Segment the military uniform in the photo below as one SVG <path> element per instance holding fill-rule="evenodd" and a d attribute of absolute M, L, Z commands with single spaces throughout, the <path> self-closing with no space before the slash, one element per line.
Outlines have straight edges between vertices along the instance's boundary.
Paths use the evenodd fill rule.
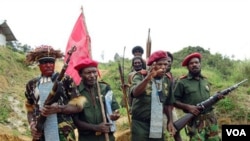
<path fill-rule="evenodd" d="M 150 123 L 151 111 L 151 102 L 152 84 L 152 80 L 147 86 L 146 91 L 138 97 L 134 98 L 133 97 L 132 110 L 132 130 L 131 128 L 132 134 L 132 141 L 138 140 L 139 141 L 164 141 L 164 135 L 162 135 L 162 138 L 158 139 L 149 138 Z M 164 101 L 164 102 L 163 106 L 168 104 L 172 104 L 173 102 L 173 98 L 170 86 L 170 80 L 165 76 L 163 76 L 162 81 L 162 101 Z M 140 73 L 136 73 L 133 78 L 131 88 L 131 92 L 144 78 L 144 76 Z"/>
<path fill-rule="evenodd" d="M 79 119 L 84 122 L 97 125 L 103 122 L 101 107 L 100 102 L 99 104 L 99 99 L 97 85 L 95 85 L 93 89 L 90 90 L 85 87 L 83 83 L 82 81 L 78 87 L 80 94 L 86 97 L 87 101 L 82 112 L 78 113 Z M 98 134 L 97 132 L 88 130 L 84 130 L 78 129 L 79 137 L 79 141 L 105 141 L 105 136 L 102 132 L 102 134 Z M 110 86 L 107 84 L 103 82 L 99 82 L 100 92 L 102 96 L 103 103 L 105 103 L 105 98 L 104 98 L 106 94 L 110 89 Z M 116 100 L 113 94 L 112 98 L 111 107 L 112 111 L 119 109 L 119 105 Z M 115 139 L 112 131 L 109 134 L 110 141 L 115 141 Z"/>
<path fill-rule="evenodd" d="M 200 79 L 198 80 L 194 78 L 189 74 L 189 75 L 184 76 L 179 79 L 174 90 L 174 92 L 175 100 L 184 103 L 194 105 L 196 105 L 201 102 L 209 98 L 210 96 L 210 84 L 204 76 L 200 75 Z M 200 140 L 203 141 L 219 141 L 220 139 L 218 135 L 218 132 L 219 128 L 217 124 L 217 120 L 213 112 L 213 107 L 211 107 L 204 111 L 199 116 L 195 118 L 190 122 L 189 123 L 187 127 L 187 132 L 190 137 L 191 135 L 191 140 L 194 141 Z M 184 110 L 185 113 L 189 112 Z"/>
<path fill-rule="evenodd" d="M 58 76 L 58 73 L 54 73 L 52 77 L 45 80 L 43 77 L 38 77 L 31 80 L 26 84 L 26 89 L 25 93 L 26 101 L 26 107 L 29 113 L 30 112 L 34 112 L 34 116 L 39 116 L 39 109 L 34 108 L 39 106 L 39 91 L 37 91 L 39 86 L 40 86 L 40 83 L 47 83 L 44 81 L 50 81 L 54 82 L 56 77 Z M 72 118 L 70 114 L 63 114 L 57 113 L 59 137 L 60 141 L 74 141 L 76 140 L 74 132 L 75 126 L 74 126 Z M 69 76 L 65 76 L 62 82 L 64 89 L 63 95 L 60 95 L 60 97 L 57 102 L 61 105 L 66 105 L 71 99 L 76 97 L 79 96 L 74 85 L 73 81 Z M 44 135 L 40 141 L 45 141 Z M 49 91 L 51 90 L 50 88 Z"/>

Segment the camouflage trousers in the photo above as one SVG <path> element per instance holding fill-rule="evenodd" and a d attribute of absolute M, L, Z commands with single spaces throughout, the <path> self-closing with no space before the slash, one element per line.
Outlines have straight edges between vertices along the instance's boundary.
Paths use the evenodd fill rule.
<path fill-rule="evenodd" d="M 186 132 L 189 137 L 190 137 L 190 141 L 221 141 L 221 139 L 219 135 L 219 127 L 217 123 L 217 120 L 214 114 L 215 113 L 209 112 L 211 113 L 203 114 L 201 115 L 196 118 L 189 123 L 186 127 Z"/>

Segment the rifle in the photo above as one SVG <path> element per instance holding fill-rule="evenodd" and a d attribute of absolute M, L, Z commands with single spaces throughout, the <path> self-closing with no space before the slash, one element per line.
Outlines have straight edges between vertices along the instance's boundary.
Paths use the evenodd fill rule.
<path fill-rule="evenodd" d="M 125 86 L 126 88 L 124 80 L 124 74 L 121 67 L 120 62 L 118 65 L 120 76 L 122 88 L 125 101 L 126 108 L 129 124 L 130 128 L 131 126 L 130 116 L 128 106 L 127 96 L 127 92 Z"/>
<path fill-rule="evenodd" d="M 55 82 L 52 88 L 52 89 L 49 94 L 44 103 L 44 105 L 50 105 L 57 101 L 59 99 L 60 95 L 60 93 L 56 93 L 58 87 L 58 83 L 63 79 L 65 73 L 68 66 L 68 64 L 70 60 L 70 58 L 73 52 L 76 51 L 76 47 L 74 45 L 68 52 L 68 57 L 64 65 Z M 42 132 L 42 131 L 44 128 L 44 122 L 46 121 L 46 117 L 40 114 L 36 119 L 37 125 L 36 123 L 36 128 L 38 132 Z M 32 140 L 35 141 L 35 139 Z"/>
<path fill-rule="evenodd" d="M 244 80 L 226 89 L 224 89 L 224 90 L 217 93 L 206 100 L 201 102 L 202 103 L 198 103 L 197 106 L 201 107 L 201 112 L 209 108 L 220 100 L 219 97 L 220 95 L 224 95 L 225 96 L 231 92 L 232 91 L 239 87 L 242 83 L 246 82 L 249 79 L 244 79 Z M 175 120 L 174 125 L 177 131 L 179 131 L 191 120 L 195 117 L 195 115 L 191 113 L 188 113 L 186 114 L 182 117 L 176 121 Z"/>

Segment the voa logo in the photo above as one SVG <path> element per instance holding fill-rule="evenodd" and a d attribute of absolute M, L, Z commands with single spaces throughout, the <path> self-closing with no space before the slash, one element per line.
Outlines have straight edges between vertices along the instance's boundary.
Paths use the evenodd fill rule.
<path fill-rule="evenodd" d="M 246 133 L 244 129 L 226 129 L 226 132 L 228 136 L 246 136 Z"/>

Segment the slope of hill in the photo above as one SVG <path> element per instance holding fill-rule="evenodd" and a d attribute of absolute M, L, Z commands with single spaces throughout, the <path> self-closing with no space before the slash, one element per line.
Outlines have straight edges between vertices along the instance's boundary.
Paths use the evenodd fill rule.
<path fill-rule="evenodd" d="M 25 86 L 26 82 L 32 78 L 39 75 L 39 71 L 38 67 L 34 66 L 26 66 L 24 62 L 25 58 L 24 54 L 18 52 L 14 52 L 10 49 L 5 47 L 0 47 L 0 60 L 1 58 L 0 65 L 0 104 L 0 140 L 9 141 L 19 141 L 18 136 L 21 141 L 31 140 L 29 138 L 30 133 L 29 132 L 26 116 L 26 111 L 24 107 L 24 94 Z M 57 63 L 56 66 L 56 70 L 60 70 L 62 66 L 62 63 Z"/>

